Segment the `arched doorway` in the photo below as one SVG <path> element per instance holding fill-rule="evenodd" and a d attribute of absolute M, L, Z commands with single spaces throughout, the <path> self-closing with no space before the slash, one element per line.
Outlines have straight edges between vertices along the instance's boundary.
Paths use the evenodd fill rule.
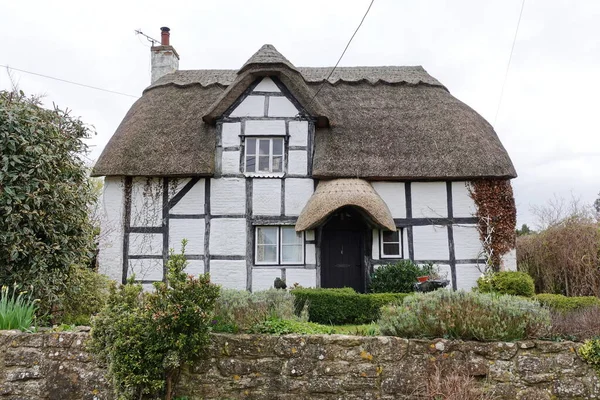
<path fill-rule="evenodd" d="M 366 274 L 365 257 L 368 229 L 366 222 L 362 215 L 354 207 L 343 207 L 331 214 L 321 229 L 321 287 L 330 288 L 350 287 L 359 292 L 366 292 Z"/>

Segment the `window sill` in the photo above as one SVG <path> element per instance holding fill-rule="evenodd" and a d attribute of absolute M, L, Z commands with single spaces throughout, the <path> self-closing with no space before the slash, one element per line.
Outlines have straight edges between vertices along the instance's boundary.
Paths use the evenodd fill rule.
<path fill-rule="evenodd" d="M 282 178 L 286 175 L 283 173 L 244 173 L 245 178 L 246 177 L 257 178 Z"/>

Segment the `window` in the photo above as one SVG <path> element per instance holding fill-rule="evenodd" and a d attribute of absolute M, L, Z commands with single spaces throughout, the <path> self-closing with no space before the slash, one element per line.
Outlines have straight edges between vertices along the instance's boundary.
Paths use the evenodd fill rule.
<path fill-rule="evenodd" d="M 303 232 L 296 232 L 294 226 L 260 226 L 255 228 L 255 264 L 274 264 L 278 265 L 293 264 L 304 264 L 304 237 Z"/>
<path fill-rule="evenodd" d="M 381 243 L 381 258 L 403 258 L 402 253 L 402 230 L 397 230 L 395 231 L 380 231 Z"/>
<path fill-rule="evenodd" d="M 283 138 L 247 138 L 245 142 L 245 172 L 250 173 L 283 173 Z"/>

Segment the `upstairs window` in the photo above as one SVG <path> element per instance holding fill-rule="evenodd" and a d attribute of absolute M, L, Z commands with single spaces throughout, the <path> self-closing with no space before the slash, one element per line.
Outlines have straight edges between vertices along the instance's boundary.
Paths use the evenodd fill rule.
<path fill-rule="evenodd" d="M 381 258 L 403 258 L 402 251 L 402 230 L 397 230 L 395 231 L 380 231 L 381 243 Z"/>
<path fill-rule="evenodd" d="M 255 228 L 255 264 L 260 265 L 290 265 L 304 264 L 304 237 L 303 232 L 296 232 L 294 226 L 259 226 Z"/>
<path fill-rule="evenodd" d="M 284 145 L 283 138 L 246 138 L 245 145 L 245 172 L 250 173 L 264 174 L 269 173 L 283 173 L 283 147 Z"/>

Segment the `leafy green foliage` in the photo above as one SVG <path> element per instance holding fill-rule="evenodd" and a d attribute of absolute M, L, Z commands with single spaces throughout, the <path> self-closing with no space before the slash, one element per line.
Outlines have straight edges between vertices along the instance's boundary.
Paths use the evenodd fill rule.
<path fill-rule="evenodd" d="M 473 292 L 437 290 L 433 292 L 416 294 L 405 298 L 403 304 L 383 306 L 379 323 L 382 334 L 411 338 L 432 338 L 443 337 L 453 339 L 491 341 L 497 340 L 508 341 L 539 337 L 548 331 L 550 323 L 549 311 L 537 302 L 514 296 L 487 294 Z"/>
<path fill-rule="evenodd" d="M 87 150 L 82 140 L 90 136 L 90 131 L 80 120 L 57 108 L 50 110 L 42 108 L 36 99 L 25 97 L 23 93 L 0 91 L 0 227 L 0 284 L 9 286 L 15 283 L 21 286 L 32 286 L 33 297 L 41 299 L 39 306 L 39 314 L 49 314 L 60 305 L 60 295 L 66 290 L 69 268 L 73 265 L 85 265 L 93 254 L 93 235 L 88 216 L 88 206 L 94 201 L 83 160 L 78 156 Z"/>
<path fill-rule="evenodd" d="M 63 311 L 62 320 L 63 324 L 84 325 L 90 325 L 91 321 L 91 316 L 100 312 L 104 306 L 108 297 L 109 292 L 110 280 L 105 276 L 85 267 L 78 266 L 74 266 L 70 269 L 69 276 L 69 284 L 62 296 Z"/>
<path fill-rule="evenodd" d="M 375 293 L 409 293 L 414 291 L 414 285 L 417 281 L 417 277 L 421 276 L 430 275 L 433 271 L 432 265 L 420 266 L 409 260 L 403 260 L 398 262 L 381 266 L 372 273 L 370 278 L 369 291 Z"/>
<path fill-rule="evenodd" d="M 203 275 L 197 278 L 186 275 L 183 271 L 187 263 L 184 254 L 185 240 L 182 253 L 177 255 L 172 252 L 168 264 L 168 283 L 156 283 L 154 292 L 143 292 L 141 285 L 130 282 L 119 287 L 112 286 L 106 307 L 93 321 L 92 338 L 90 348 L 104 362 L 108 364 L 108 372 L 119 399 L 137 399 L 144 395 L 155 395 L 163 391 L 167 400 L 172 398 L 172 385 L 182 366 L 189 364 L 204 354 L 209 344 L 209 332 L 213 314 L 214 305 L 219 292 L 219 287 L 211 284 L 208 275 Z"/>
<path fill-rule="evenodd" d="M 487 274 L 479 278 L 477 282 L 478 285 L 477 290 L 482 293 L 493 293 L 528 297 L 532 297 L 535 293 L 535 288 L 533 278 L 526 273 L 518 271 L 504 271 L 495 273 Z"/>
<path fill-rule="evenodd" d="M 298 311 L 308 307 L 308 315 L 309 321 L 327 325 L 331 324 L 335 325 L 346 324 L 360 324 L 369 323 L 379 318 L 381 306 L 394 302 L 403 301 L 401 300 L 409 294 L 399 293 L 380 293 L 364 294 L 356 293 L 352 288 L 334 289 L 295 289 L 291 292 L 295 297 L 296 310 Z"/>
<path fill-rule="evenodd" d="M 252 331 L 255 333 L 271 334 L 275 335 L 296 334 L 331 334 L 335 333 L 334 327 L 309 322 L 303 321 L 274 318 L 270 318 L 254 326 Z"/>
<path fill-rule="evenodd" d="M 579 347 L 578 352 L 581 358 L 585 361 L 591 365 L 600 373 L 600 337 L 596 337 L 585 341 L 583 345 Z"/>
<path fill-rule="evenodd" d="M 7 286 L 3 286 L 0 290 L 0 330 L 5 330 L 18 329 L 24 331 L 30 330 L 34 324 L 36 305 L 36 301 L 31 298 L 31 293 L 21 292 L 17 292 L 18 288 L 15 284 L 11 292 Z"/>
<path fill-rule="evenodd" d="M 295 320 L 299 322 L 306 321 L 307 319 L 306 313 L 300 313 L 299 317 L 295 315 L 294 300 L 293 295 L 287 291 L 283 290 L 270 289 L 265 291 L 251 292 L 244 290 L 223 289 L 219 297 L 216 302 L 213 324 L 213 330 L 219 332 L 237 333 L 242 332 L 248 332 L 254 329 L 256 325 L 261 324 L 270 319 L 285 320 Z"/>
<path fill-rule="evenodd" d="M 593 296 L 569 297 L 563 295 L 549 294 L 546 293 L 542 294 L 537 294 L 535 297 L 539 302 L 555 311 L 564 312 L 572 311 L 590 307 L 600 307 L 600 299 Z"/>

